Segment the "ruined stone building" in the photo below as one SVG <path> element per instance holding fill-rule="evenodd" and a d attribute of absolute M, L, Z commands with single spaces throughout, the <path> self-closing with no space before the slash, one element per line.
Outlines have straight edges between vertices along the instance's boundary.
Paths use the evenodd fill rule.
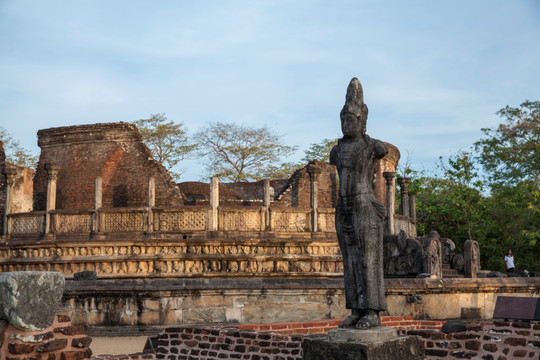
<path fill-rule="evenodd" d="M 6 163 L 4 154 L 0 146 L 0 190 L 2 235 L 0 239 L 0 272 L 23 270 L 59 271 L 69 279 L 64 311 L 76 322 L 97 325 L 175 324 L 215 321 L 245 322 L 284 321 L 290 314 L 321 317 L 342 316 L 344 309 L 342 294 L 342 261 L 334 227 L 334 210 L 337 200 L 337 180 L 334 165 L 314 160 L 287 179 L 222 184 L 215 177 L 210 183 L 194 182 L 175 183 L 166 169 L 154 160 L 134 125 L 123 123 L 110 123 L 53 128 L 38 131 L 38 144 L 42 148 L 36 172 Z M 395 210 L 395 169 L 399 160 L 399 150 L 388 143 L 390 153 L 375 166 L 374 187 L 376 196 L 387 208 L 386 232 L 389 237 L 390 253 L 406 253 L 412 243 L 416 244 L 415 253 L 425 264 L 414 267 L 415 271 L 434 271 L 441 242 L 435 236 L 424 241 L 408 239 L 415 237 L 414 201 L 407 196 L 407 179 L 400 180 L 403 209 L 399 215 Z M 75 273 L 94 271 L 100 281 L 89 288 L 71 282 Z M 407 274 L 406 263 L 398 256 L 388 267 Z M 221 304 L 207 316 L 201 301 Z M 264 298 L 275 311 L 267 314 L 258 311 Z M 308 305 L 302 303 L 303 314 L 297 307 L 303 295 L 316 300 Z M 156 305 L 154 296 L 167 297 L 167 304 Z M 122 287 L 128 280 L 135 280 L 133 291 Z M 170 287 L 166 295 L 162 291 L 164 284 Z M 117 285 L 125 290 L 114 290 Z"/>
<path fill-rule="evenodd" d="M 211 183 L 191 182 L 176 184 L 166 169 L 154 160 L 134 124 L 116 123 L 84 125 L 45 129 L 38 132 L 38 142 L 41 152 L 36 172 L 5 163 L 5 158 L 1 159 L 0 193 L 6 206 L 2 207 L 4 242 L 18 241 L 28 246 L 50 242 L 66 244 L 75 240 L 79 246 L 114 238 L 116 243 L 120 241 L 153 241 L 160 238 L 160 243 L 196 238 L 239 239 L 249 235 L 262 241 L 268 238 L 302 241 L 312 239 L 327 239 L 325 254 L 334 254 L 330 265 L 326 262 L 311 263 L 317 258 L 311 256 L 303 266 L 301 262 L 268 262 L 255 268 L 246 263 L 243 270 L 240 262 L 213 264 L 212 270 L 233 272 L 232 268 L 259 273 L 271 272 L 278 268 L 282 271 L 320 273 L 339 272 L 339 250 L 335 242 L 334 211 L 337 200 L 337 179 L 334 166 L 322 161 L 313 161 L 297 171 L 288 179 L 255 182 L 221 183 L 215 178 Z M 94 270 L 116 276 L 176 273 L 171 262 L 163 265 L 168 271 L 156 270 L 155 264 L 146 265 L 115 262 L 109 265 L 74 259 L 69 264 L 65 262 L 31 265 L 6 254 L 0 268 L 4 271 L 11 269 L 57 269 L 69 275 L 81 270 Z M 399 159 L 399 151 L 389 143 L 390 153 L 376 167 L 374 186 L 377 198 L 384 203 L 394 198 L 394 172 Z M 392 215 L 388 233 L 396 233 L 405 228 L 414 236 L 414 223 L 410 218 L 400 219 L 392 208 L 388 213 Z M 202 275 L 208 264 L 201 260 L 197 266 L 190 268 L 194 274 Z M 70 249 L 65 251 L 91 254 L 93 250 Z M 50 251 L 42 249 L 28 254 L 28 258 Z M 117 266 L 123 269 L 124 275 L 118 275 Z M 183 271 L 187 273 L 186 264 L 182 263 Z M 59 254 L 65 250 L 53 250 Z"/>

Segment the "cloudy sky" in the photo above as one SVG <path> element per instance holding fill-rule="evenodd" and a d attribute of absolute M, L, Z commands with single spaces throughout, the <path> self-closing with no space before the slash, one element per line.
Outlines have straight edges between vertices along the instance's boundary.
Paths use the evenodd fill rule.
<path fill-rule="evenodd" d="M 183 121 L 190 134 L 212 121 L 232 122 L 254 127 L 266 125 L 283 137 L 284 144 L 300 146 L 294 160 L 300 159 L 310 144 L 340 136 L 339 116 L 349 79 L 357 76 L 363 84 L 365 100 L 369 107 L 368 135 L 395 144 L 416 169 L 431 169 L 440 156 L 447 156 L 469 147 L 482 136 L 480 128 L 496 126 L 501 120 L 494 113 L 506 105 L 517 106 L 524 100 L 540 100 L 540 0 L 366 1 L 271 0 L 263 1 L 194 1 L 82 0 L 76 1 L 0 0 L 0 124 L 26 148 L 38 153 L 36 133 L 39 129 L 102 122 L 131 121 L 164 112 L 170 120 Z M 183 180 L 199 180 L 201 172 L 198 160 L 183 163 Z"/>

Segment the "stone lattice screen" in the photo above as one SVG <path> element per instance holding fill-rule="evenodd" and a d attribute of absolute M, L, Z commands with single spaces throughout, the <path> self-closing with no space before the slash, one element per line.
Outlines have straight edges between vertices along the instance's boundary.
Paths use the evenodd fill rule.
<path fill-rule="evenodd" d="M 99 234 L 131 232 L 162 232 L 166 233 L 189 232 L 200 232 L 208 230 L 210 207 L 184 207 L 175 209 L 161 208 L 125 208 L 121 209 L 109 208 L 97 210 L 56 210 L 50 212 L 51 222 L 50 235 L 55 236 Z M 241 232 L 266 231 L 292 233 L 302 232 L 308 233 L 313 231 L 313 217 L 315 212 L 311 209 L 268 209 L 260 207 L 228 208 L 224 207 L 216 210 L 218 215 L 218 231 Z M 32 212 L 8 215 L 9 237 L 26 237 L 30 238 L 44 235 L 46 212 Z M 334 216 L 334 209 L 317 209 L 317 232 L 328 233 L 335 233 Z"/>

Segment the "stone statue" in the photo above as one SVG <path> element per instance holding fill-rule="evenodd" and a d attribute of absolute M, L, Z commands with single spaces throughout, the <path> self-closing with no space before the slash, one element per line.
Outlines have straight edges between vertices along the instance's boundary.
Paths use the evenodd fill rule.
<path fill-rule="evenodd" d="M 337 235 L 343 258 L 346 304 L 351 313 L 339 326 L 366 329 L 381 325 L 379 311 L 386 310 L 383 276 L 383 225 L 386 209 L 375 197 L 373 187 L 375 161 L 385 156 L 388 152 L 387 144 L 366 135 L 366 127 L 368 108 L 364 103 L 362 86 L 357 78 L 353 78 L 348 85 L 345 104 L 340 114 L 343 136 L 330 152 L 330 162 L 336 165 L 340 179 L 338 200 L 335 218 Z"/>

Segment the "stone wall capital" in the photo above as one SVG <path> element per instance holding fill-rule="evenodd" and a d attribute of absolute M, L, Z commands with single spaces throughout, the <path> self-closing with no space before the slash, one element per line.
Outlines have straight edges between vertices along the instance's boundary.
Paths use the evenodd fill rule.
<path fill-rule="evenodd" d="M 48 179 L 52 180 L 56 180 L 60 166 L 56 164 L 52 163 L 46 163 L 45 166 L 45 168 L 47 172 Z"/>
<path fill-rule="evenodd" d="M 396 173 L 397 172 L 383 172 L 383 175 L 387 183 L 388 184 L 389 184 L 395 179 Z"/>
<path fill-rule="evenodd" d="M 403 192 L 407 192 L 408 190 L 408 186 L 411 180 L 412 179 L 405 177 L 403 177 L 398 179 L 398 182 L 401 188 L 402 193 Z"/>
<path fill-rule="evenodd" d="M 5 172 L 7 177 L 7 183 L 11 185 L 14 181 L 17 174 L 17 169 L 15 168 L 6 166 L 5 168 Z"/>

